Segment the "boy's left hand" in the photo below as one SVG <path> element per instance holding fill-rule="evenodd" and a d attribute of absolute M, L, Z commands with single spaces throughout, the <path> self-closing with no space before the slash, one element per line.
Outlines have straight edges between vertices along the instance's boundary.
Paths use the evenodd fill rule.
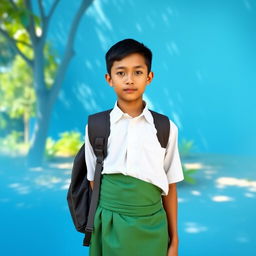
<path fill-rule="evenodd" d="M 167 256 L 178 256 L 178 246 L 174 244 L 171 244 L 169 247 Z"/>

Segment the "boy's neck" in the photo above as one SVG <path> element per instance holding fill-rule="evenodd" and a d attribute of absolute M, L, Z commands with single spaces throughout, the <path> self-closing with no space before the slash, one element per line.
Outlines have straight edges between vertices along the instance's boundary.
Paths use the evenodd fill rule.
<path fill-rule="evenodd" d="M 137 101 L 127 102 L 128 101 L 123 101 L 119 99 L 118 98 L 117 104 L 120 109 L 125 113 L 126 113 L 132 117 L 134 117 L 138 116 L 142 113 L 145 106 L 142 99 L 141 99 Z"/>

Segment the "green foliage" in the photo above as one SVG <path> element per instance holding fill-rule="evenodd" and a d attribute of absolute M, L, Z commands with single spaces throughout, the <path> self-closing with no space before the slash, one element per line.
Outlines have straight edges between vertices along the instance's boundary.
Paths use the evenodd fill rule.
<path fill-rule="evenodd" d="M 8 42 L 4 37 L 0 35 L 0 66 L 3 71 L 4 68 L 2 67 L 8 67 L 14 58 L 15 56 L 15 52 L 12 47 L 11 48 Z"/>
<path fill-rule="evenodd" d="M 181 158 L 185 158 L 190 156 L 192 148 L 193 148 L 194 143 L 193 141 L 189 141 L 184 139 L 182 139 L 182 141 L 180 145 L 179 146 L 179 151 Z M 192 175 L 199 171 L 197 170 L 199 169 L 188 169 L 182 164 L 183 173 L 184 177 L 184 181 L 187 183 L 191 184 L 195 184 L 196 183 L 196 179 Z"/>
<path fill-rule="evenodd" d="M 186 157 L 189 156 L 190 153 L 193 148 L 194 141 L 193 143 L 193 141 L 189 141 L 185 139 L 182 139 L 181 144 L 179 146 L 179 150 L 180 154 L 182 157 Z"/>
<path fill-rule="evenodd" d="M 45 154 L 48 159 L 52 158 L 55 156 L 73 156 L 77 153 L 83 142 L 81 139 L 81 134 L 78 132 L 72 131 L 70 132 L 65 132 L 60 134 L 60 139 L 56 141 L 55 142 L 52 138 L 48 138 L 47 137 Z"/>
<path fill-rule="evenodd" d="M 18 1 L 0 0 L 0 28 L 4 31 L 15 41 L 18 48 L 27 58 L 32 59 L 34 58 L 34 49 L 32 44 L 27 30 L 30 23 L 30 18 L 32 17 L 34 27 L 36 35 L 40 36 L 42 32 L 41 18 L 27 9 L 23 1 Z M 55 76 L 58 65 L 56 52 L 53 49 L 49 42 L 45 42 L 43 50 L 44 56 L 44 64 L 43 68 L 44 72 L 44 81 L 47 88 L 51 87 L 54 81 Z M 5 40 L 4 38 L 0 40 L 0 45 L 5 46 L 0 51 L 8 55 L 11 47 L 7 44 L 1 43 L 1 41 Z M 1 38 L 4 36 L 0 33 Z"/>
<path fill-rule="evenodd" d="M 25 115 L 30 117 L 35 115 L 35 100 L 36 102 L 35 93 L 33 87 L 32 73 L 30 69 L 23 60 L 20 56 L 16 56 L 12 65 L 11 68 L 3 73 L 0 73 L 0 108 L 6 112 L 12 118 L 19 118 Z"/>
<path fill-rule="evenodd" d="M 47 138 L 46 142 L 45 151 L 45 156 L 48 160 L 51 159 L 55 156 L 56 156 L 57 150 L 56 146 L 55 145 L 56 142 L 51 138 L 49 138 L 51 137 Z"/>
<path fill-rule="evenodd" d="M 1 144 L 0 151 L 1 153 L 8 154 L 16 155 L 25 154 L 28 148 L 28 144 L 23 143 L 22 140 L 22 132 L 12 131 L 6 137 L 2 138 L 0 138 L 0 146 Z"/>
<path fill-rule="evenodd" d="M 54 80 L 58 66 L 58 59 L 56 51 L 53 50 L 53 48 L 50 43 L 47 43 L 45 46 L 44 50 L 45 60 L 45 79 L 46 87 L 50 89 L 54 82 Z"/>
<path fill-rule="evenodd" d="M 7 122 L 6 117 L 3 115 L 4 114 L 0 112 L 0 131 L 5 129 L 7 126 Z M 1 136 L 1 132 L 0 134 Z"/>
<path fill-rule="evenodd" d="M 187 169 L 183 164 L 182 166 L 184 177 L 184 181 L 190 184 L 195 184 L 196 182 L 195 178 L 192 177 L 192 175 L 196 173 L 197 171 L 198 173 L 198 169 Z"/>

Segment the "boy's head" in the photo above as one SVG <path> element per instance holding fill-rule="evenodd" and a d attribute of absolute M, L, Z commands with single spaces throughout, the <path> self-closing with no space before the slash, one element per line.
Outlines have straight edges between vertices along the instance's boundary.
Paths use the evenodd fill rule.
<path fill-rule="evenodd" d="M 106 54 L 106 61 L 108 73 L 105 74 L 105 78 L 109 85 L 114 89 L 119 101 L 125 102 L 131 104 L 131 103 L 138 104 L 135 102 L 141 102 L 143 94 L 145 90 L 146 86 L 150 84 L 153 78 L 154 74 L 151 70 L 152 53 L 149 49 L 142 44 L 132 39 L 126 39 L 119 42 L 112 46 Z"/>
<path fill-rule="evenodd" d="M 111 47 L 108 51 L 105 56 L 106 64 L 107 71 L 110 76 L 111 74 L 111 69 L 113 65 L 114 61 L 119 61 L 128 56 L 134 53 L 140 54 L 144 57 L 146 66 L 147 66 L 147 72 L 149 73 L 151 70 L 152 57 L 152 53 L 150 49 L 148 48 L 143 44 L 133 39 L 125 39 L 123 40 L 118 42 Z"/>

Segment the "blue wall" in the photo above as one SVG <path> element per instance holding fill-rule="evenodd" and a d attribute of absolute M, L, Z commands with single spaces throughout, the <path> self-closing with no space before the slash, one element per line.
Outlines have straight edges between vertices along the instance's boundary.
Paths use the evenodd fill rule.
<path fill-rule="evenodd" d="M 111 45 L 124 38 L 133 38 L 146 44 L 153 52 L 153 70 L 155 74 L 154 82 L 147 88 L 145 99 L 153 109 L 169 116 L 179 126 L 179 139 L 185 138 L 196 142 L 195 152 L 201 152 L 235 154 L 256 154 L 256 137 L 254 133 L 256 129 L 256 97 L 256 35 L 255 31 L 256 19 L 256 3 L 249 0 L 211 0 L 207 1 L 199 0 L 148 1 L 144 0 L 95 0 L 93 5 L 89 8 L 81 23 L 77 34 L 75 46 L 76 54 L 70 65 L 58 100 L 53 113 L 49 134 L 55 138 L 61 131 L 77 129 L 83 133 L 88 114 L 107 109 L 113 106 L 116 98 L 114 93 L 104 80 L 105 69 L 104 54 Z M 72 17 L 80 1 L 74 1 L 62 0 L 52 21 L 49 38 L 61 56 Z"/>

